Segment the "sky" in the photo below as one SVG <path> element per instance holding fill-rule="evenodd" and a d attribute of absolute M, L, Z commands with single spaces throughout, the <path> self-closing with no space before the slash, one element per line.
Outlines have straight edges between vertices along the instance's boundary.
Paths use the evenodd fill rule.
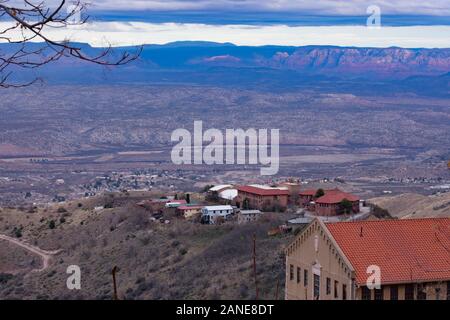
<path fill-rule="evenodd" d="M 89 5 L 87 13 L 90 17 L 90 22 L 82 26 L 74 26 L 67 29 L 47 29 L 54 40 L 69 40 L 89 43 L 94 46 L 125 46 L 143 44 L 162 44 L 178 41 L 198 41 L 229 42 L 238 45 L 260 46 L 265 45 L 329 45 L 371 47 L 386 47 L 395 46 L 409 48 L 450 48 L 450 0 L 261 0 L 129 0 L 95 0 Z M 374 28 L 372 24 L 377 20 L 370 18 L 375 9 L 367 10 L 375 5 L 380 12 L 380 27 Z M 48 0 L 48 3 L 57 3 L 59 0 Z"/>
<path fill-rule="evenodd" d="M 96 0 L 92 2 L 95 8 L 101 10 L 153 10 L 157 11 L 172 10 L 189 10 L 193 11 L 200 10 L 232 11 L 237 12 L 241 11 L 254 12 L 258 11 L 273 12 L 284 12 L 295 11 L 303 14 L 326 15 L 364 15 L 367 8 L 371 5 L 377 5 L 383 8 L 385 14 L 439 15 L 450 15 L 450 5 L 448 0 L 194 0 L 131 0 L 127 1 L 117 0 Z"/>

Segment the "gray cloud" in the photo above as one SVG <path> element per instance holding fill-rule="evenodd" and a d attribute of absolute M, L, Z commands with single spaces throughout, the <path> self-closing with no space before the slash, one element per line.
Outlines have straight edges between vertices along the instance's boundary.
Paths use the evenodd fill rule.
<path fill-rule="evenodd" d="M 344 1 L 334 0 L 198 0 L 194 1 L 190 0 L 132 0 L 128 1 L 118 0 L 96 0 L 91 2 L 95 8 L 107 10 L 223 10 L 246 11 L 294 11 L 304 13 L 338 15 L 365 15 L 367 7 L 371 5 L 377 5 L 381 7 L 382 13 L 389 14 L 439 15 L 450 15 L 450 7 L 449 0 L 348 0 Z"/>

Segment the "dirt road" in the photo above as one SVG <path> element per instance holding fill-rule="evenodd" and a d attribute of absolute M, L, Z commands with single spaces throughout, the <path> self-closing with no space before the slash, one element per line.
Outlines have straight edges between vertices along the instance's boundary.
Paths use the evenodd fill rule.
<path fill-rule="evenodd" d="M 54 251 L 47 251 L 39 248 L 18 240 L 18 239 L 14 238 L 4 235 L 0 234 L 0 240 L 8 241 L 9 242 L 13 244 L 21 247 L 28 251 L 37 255 L 41 257 L 42 261 L 42 267 L 38 269 L 33 270 L 33 272 L 39 272 L 43 271 L 48 268 L 50 261 L 51 257 L 56 254 L 60 252 L 60 250 Z"/>

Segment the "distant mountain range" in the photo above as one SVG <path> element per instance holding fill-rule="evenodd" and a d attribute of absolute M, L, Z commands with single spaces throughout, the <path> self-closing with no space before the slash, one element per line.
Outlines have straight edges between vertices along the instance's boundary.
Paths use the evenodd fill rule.
<path fill-rule="evenodd" d="M 288 85 L 326 85 L 331 81 L 339 87 L 350 81 L 355 85 L 376 85 L 380 82 L 388 82 L 392 85 L 408 85 L 414 90 L 424 90 L 422 81 L 426 80 L 425 86 L 435 93 L 449 94 L 450 49 L 365 48 L 325 46 L 287 47 L 283 46 L 266 46 L 258 47 L 238 46 L 228 43 L 222 44 L 206 42 L 177 42 L 164 45 L 146 45 L 138 61 L 118 68 L 105 68 L 82 62 L 65 59 L 49 65 L 32 74 L 21 74 L 19 79 L 39 75 L 51 83 L 116 83 L 190 83 L 232 85 L 274 85 L 280 87 Z M 93 48 L 86 44 L 79 44 L 86 53 L 93 55 L 100 52 L 102 48 Z M 0 44 L 0 51 L 14 50 L 12 45 Z M 133 50 L 133 48 L 116 48 L 116 53 Z"/>

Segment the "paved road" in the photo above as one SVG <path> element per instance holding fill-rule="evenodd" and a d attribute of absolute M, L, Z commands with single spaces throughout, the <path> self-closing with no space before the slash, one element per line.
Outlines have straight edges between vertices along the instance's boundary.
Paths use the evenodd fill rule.
<path fill-rule="evenodd" d="M 18 240 L 15 238 L 0 234 L 0 240 L 8 241 L 9 242 L 13 244 L 21 247 L 28 251 L 37 255 L 42 259 L 42 267 L 38 269 L 32 271 L 39 272 L 43 271 L 48 268 L 52 256 L 60 252 L 60 250 L 54 251 L 47 251 L 39 248 Z"/>

